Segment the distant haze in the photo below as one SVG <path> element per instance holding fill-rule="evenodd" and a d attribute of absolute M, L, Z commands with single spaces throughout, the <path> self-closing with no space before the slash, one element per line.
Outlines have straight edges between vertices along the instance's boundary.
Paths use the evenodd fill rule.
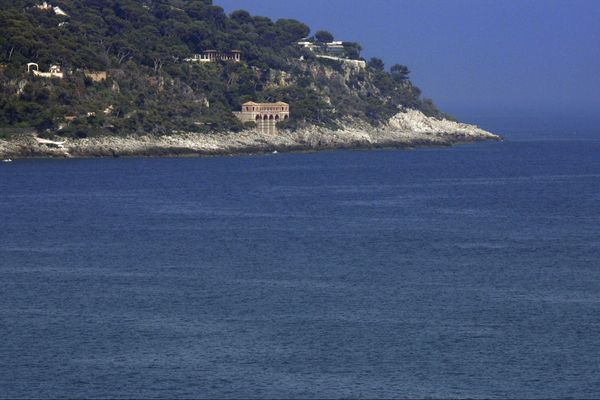
<path fill-rule="evenodd" d="M 263 15 L 272 18 L 293 18 L 309 24 L 313 32 L 322 29 L 330 30 L 337 39 L 362 43 L 364 58 L 378 56 L 384 60 L 387 67 L 395 63 L 405 64 L 411 69 L 413 82 L 423 90 L 424 96 L 432 98 L 441 109 L 455 115 L 496 112 L 561 112 L 590 115 L 600 110 L 600 0 L 563 1 L 549 0 L 540 1 L 444 0 L 411 1 L 391 0 L 251 0 L 214 0 L 228 12 L 244 8 L 254 15 Z"/>

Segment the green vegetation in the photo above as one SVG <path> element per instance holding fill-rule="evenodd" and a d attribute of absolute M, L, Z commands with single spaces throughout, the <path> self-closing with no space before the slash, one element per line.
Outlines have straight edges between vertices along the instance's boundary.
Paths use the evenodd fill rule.
<path fill-rule="evenodd" d="M 335 61 L 315 58 L 314 54 L 297 46 L 295 42 L 310 35 L 309 26 L 292 19 L 271 20 L 240 10 L 227 15 L 210 0 L 59 0 L 49 2 L 63 9 L 69 16 L 35 8 L 42 0 L 0 0 L 0 128 L 35 128 L 42 133 L 76 137 L 105 134 L 119 135 L 137 133 L 167 134 L 176 131 L 198 132 L 223 131 L 236 132 L 247 128 L 252 124 L 242 125 L 233 114 L 246 101 L 285 101 L 291 104 L 292 119 L 286 123 L 291 130 L 307 123 L 334 127 L 346 117 L 364 118 L 375 126 L 393 115 L 401 106 L 421 109 L 429 115 L 443 117 L 430 100 L 421 100 L 419 89 L 410 83 L 408 67 L 397 65 L 386 71 L 381 60 L 371 59 L 366 70 L 345 74 L 344 65 Z M 188 63 L 183 60 L 206 49 L 242 50 L 242 63 L 222 62 L 202 65 Z M 54 63 L 60 64 L 66 79 L 39 78 L 25 72 L 27 62 L 36 62 L 44 72 Z M 360 59 L 361 46 L 347 41 L 344 45 L 347 58 Z M 93 82 L 83 71 L 108 71 L 108 80 Z M 315 34 L 316 41 L 326 42 L 334 39 L 330 32 L 320 31 Z"/>
<path fill-rule="evenodd" d="M 334 40 L 334 36 L 329 32 L 328 31 L 320 30 L 315 33 L 315 38 L 317 42 L 322 43 L 326 43 L 331 42 Z"/>

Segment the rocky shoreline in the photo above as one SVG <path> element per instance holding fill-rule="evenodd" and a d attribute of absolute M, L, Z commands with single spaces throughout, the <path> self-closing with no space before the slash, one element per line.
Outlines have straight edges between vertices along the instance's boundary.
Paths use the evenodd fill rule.
<path fill-rule="evenodd" d="M 312 127 L 293 132 L 283 131 L 274 135 L 251 130 L 238 133 L 203 134 L 181 133 L 165 136 L 154 136 L 146 135 L 122 137 L 112 136 L 66 140 L 60 149 L 44 144 L 39 143 L 34 136 L 23 136 L 10 140 L 0 140 L 0 158 L 7 159 L 69 157 L 83 158 L 102 157 L 162 157 L 185 156 L 204 156 L 285 152 L 312 151 L 338 149 L 405 148 L 435 146 L 444 146 L 490 140 L 500 140 L 502 138 L 473 125 L 431 118 L 415 110 L 407 110 L 392 117 L 385 126 L 376 129 L 369 125 L 358 121 L 350 121 L 340 130 Z"/>

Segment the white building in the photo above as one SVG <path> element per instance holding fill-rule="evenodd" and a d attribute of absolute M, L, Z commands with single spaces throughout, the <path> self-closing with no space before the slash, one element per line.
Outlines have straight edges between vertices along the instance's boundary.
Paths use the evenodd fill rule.
<path fill-rule="evenodd" d="M 190 58 L 186 58 L 184 61 L 192 63 L 205 63 L 222 61 L 226 61 L 241 62 L 241 50 L 234 50 L 225 52 L 221 52 L 216 50 L 206 50 L 199 54 L 195 54 Z"/>
<path fill-rule="evenodd" d="M 46 78 L 55 78 L 62 79 L 64 78 L 64 74 L 61 70 L 60 66 L 57 64 L 52 64 L 48 72 L 39 72 L 39 65 L 36 63 L 27 63 L 27 72 L 31 73 L 35 76 Z"/>
<path fill-rule="evenodd" d="M 34 7 L 36 8 L 45 11 L 52 11 L 57 15 L 68 17 L 68 14 L 58 6 L 53 6 L 45 1 L 41 4 L 39 4 Z"/>
<path fill-rule="evenodd" d="M 53 10 L 56 15 L 60 15 L 63 16 L 68 17 L 68 14 L 61 9 L 60 7 L 54 5 Z"/>
<path fill-rule="evenodd" d="M 301 47 L 309 50 L 316 53 L 323 54 L 329 54 L 339 56 L 344 55 L 345 49 L 342 41 L 334 41 L 322 44 L 304 40 L 297 42 L 297 45 Z"/>

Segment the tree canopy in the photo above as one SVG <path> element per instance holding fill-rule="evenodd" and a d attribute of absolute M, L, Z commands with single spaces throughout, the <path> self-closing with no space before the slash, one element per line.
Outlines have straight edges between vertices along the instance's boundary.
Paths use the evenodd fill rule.
<path fill-rule="evenodd" d="M 318 42 L 323 43 L 328 43 L 333 41 L 334 40 L 334 36 L 329 32 L 324 30 L 320 30 L 315 33 L 315 38 Z"/>
<path fill-rule="evenodd" d="M 0 0 L 0 127 L 36 127 L 40 130 L 78 136 L 100 133 L 117 134 L 137 132 L 166 133 L 174 131 L 236 131 L 244 128 L 232 114 L 246 100 L 281 100 L 291 103 L 293 120 L 289 123 L 330 124 L 342 118 L 354 116 L 378 123 L 396 111 L 399 106 L 421 107 L 434 115 L 437 111 L 433 104 L 421 102 L 419 90 L 410 83 L 408 67 L 395 64 L 387 74 L 382 60 L 374 58 L 369 61 L 367 70 L 354 75 L 345 82 L 338 74 L 341 83 L 314 72 L 322 68 L 343 69 L 340 63 L 319 59 L 295 43 L 311 34 L 310 28 L 302 22 L 292 19 L 273 20 L 238 10 L 228 15 L 210 0 L 49 0 L 66 12 L 67 16 L 38 8 L 38 0 Z M 193 65 L 182 60 L 208 49 L 223 51 L 241 50 L 243 62 Z M 39 79 L 25 73 L 27 62 L 37 62 L 46 71 L 52 63 L 58 63 L 67 74 L 65 79 Z M 344 42 L 345 56 L 359 60 L 361 47 L 358 43 Z M 85 75 L 85 71 L 109 71 L 109 80 L 95 82 Z M 317 42 L 332 42 L 332 33 L 322 30 L 315 33 Z"/>
<path fill-rule="evenodd" d="M 369 67 L 377 71 L 383 71 L 385 67 L 384 63 L 382 59 L 375 57 L 373 57 L 369 60 L 368 65 Z"/>
<path fill-rule="evenodd" d="M 396 64 L 391 67 L 390 72 L 393 79 L 397 82 L 402 82 L 408 80 L 410 72 L 407 66 L 399 64 Z"/>

